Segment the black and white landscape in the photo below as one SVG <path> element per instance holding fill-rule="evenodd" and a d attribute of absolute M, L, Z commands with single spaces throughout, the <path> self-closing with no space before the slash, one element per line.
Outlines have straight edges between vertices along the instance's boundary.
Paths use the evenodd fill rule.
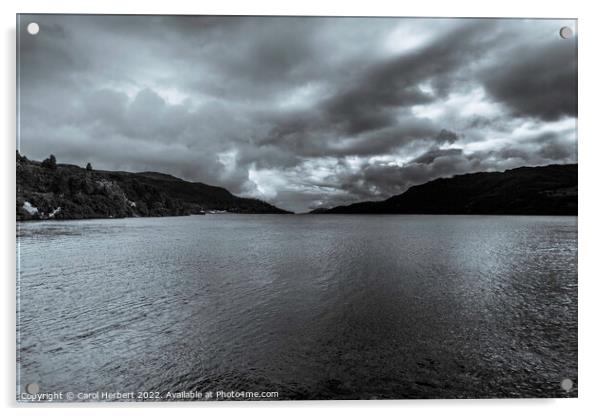
<path fill-rule="evenodd" d="M 563 40 L 560 27 L 576 28 L 573 20 L 47 15 L 18 16 L 17 286 L 17 399 L 81 401 L 146 400 L 234 400 L 577 397 L 577 35 Z M 40 24 L 38 35 L 26 32 L 31 21 Z"/>

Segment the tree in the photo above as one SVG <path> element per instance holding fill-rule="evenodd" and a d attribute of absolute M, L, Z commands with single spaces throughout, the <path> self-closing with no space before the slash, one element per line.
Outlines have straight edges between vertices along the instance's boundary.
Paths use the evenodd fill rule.
<path fill-rule="evenodd" d="M 54 170 L 56 169 L 56 160 L 55 156 L 51 154 L 49 157 L 42 162 L 42 166 L 49 169 Z"/>
<path fill-rule="evenodd" d="M 21 155 L 19 151 L 17 149 L 16 154 L 16 161 L 19 162 L 27 162 L 28 160 L 25 156 Z"/>
<path fill-rule="evenodd" d="M 87 163 L 86 168 L 87 171 L 92 171 L 93 169 L 91 163 Z"/>

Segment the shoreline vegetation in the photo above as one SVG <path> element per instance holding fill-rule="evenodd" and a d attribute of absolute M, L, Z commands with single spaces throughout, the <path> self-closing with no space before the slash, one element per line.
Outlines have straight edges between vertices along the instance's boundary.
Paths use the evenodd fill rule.
<path fill-rule="evenodd" d="M 17 221 L 38 220 L 96 219 L 107 218 L 150 217 L 200 215 L 209 213 L 293 214 L 258 199 L 237 197 L 224 188 L 186 181 L 170 175 L 156 172 L 143 172 L 135 173 L 127 172 L 94 170 L 89 162 L 85 168 L 67 164 L 58 164 L 54 155 L 41 162 L 28 159 L 16 152 L 16 178 L 17 182 L 16 213 Z"/>
<path fill-rule="evenodd" d="M 41 162 L 30 160 L 16 152 L 17 183 L 16 214 L 18 221 L 180 216 L 231 213 L 258 214 L 294 214 L 260 200 L 237 197 L 224 188 L 186 181 L 170 175 L 156 172 L 127 172 L 94 170 L 89 162 L 85 169 L 75 165 L 57 164 L 54 155 Z M 438 179 L 412 187 L 403 193 L 382 201 L 369 201 L 331 208 L 315 209 L 307 214 L 393 214 L 460 215 L 577 215 L 577 164 L 517 168 L 501 172 L 480 172 Z"/>

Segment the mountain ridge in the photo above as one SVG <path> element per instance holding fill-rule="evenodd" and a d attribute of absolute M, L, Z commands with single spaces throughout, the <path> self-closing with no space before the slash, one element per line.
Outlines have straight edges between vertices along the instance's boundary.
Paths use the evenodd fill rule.
<path fill-rule="evenodd" d="M 404 192 L 381 201 L 367 201 L 330 208 L 320 208 L 309 212 L 315 214 L 397 214 L 472 215 L 577 215 L 577 164 L 529 167 L 521 167 L 500 172 L 480 172 L 458 175 L 448 178 L 439 178 L 420 185 L 413 186 Z"/>

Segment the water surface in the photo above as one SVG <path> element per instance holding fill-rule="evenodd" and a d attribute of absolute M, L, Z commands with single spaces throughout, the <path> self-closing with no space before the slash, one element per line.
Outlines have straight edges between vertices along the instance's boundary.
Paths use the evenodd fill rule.
<path fill-rule="evenodd" d="M 102 391 L 278 391 L 280 399 L 523 397 L 564 397 L 577 395 L 577 217 L 456 216 L 208 215 L 184 217 L 20 223 L 18 228 L 19 272 L 17 389 L 36 381 L 43 391 L 85 392 Z M 562 379 L 571 378 L 576 387 L 568 394 L 559 387 Z"/>

